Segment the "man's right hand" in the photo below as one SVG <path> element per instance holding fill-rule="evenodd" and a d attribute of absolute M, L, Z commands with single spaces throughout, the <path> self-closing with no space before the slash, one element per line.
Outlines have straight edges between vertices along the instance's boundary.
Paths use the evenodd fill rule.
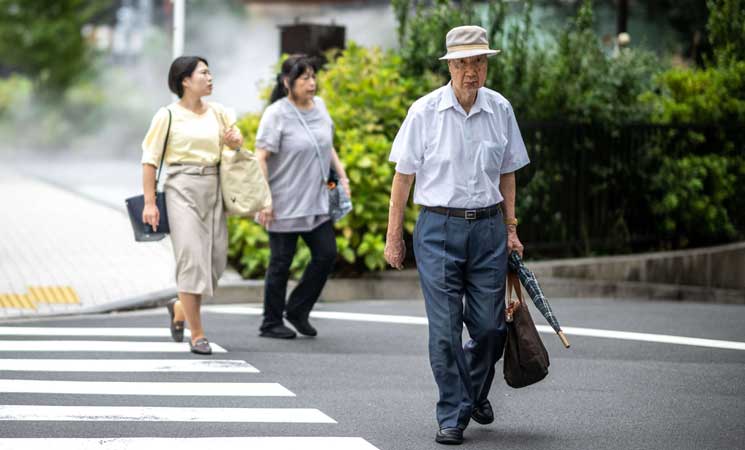
<path fill-rule="evenodd" d="M 406 253 L 406 248 L 403 239 L 400 237 L 394 238 L 388 237 L 386 243 L 384 253 L 385 258 L 389 265 L 399 270 L 403 270 L 403 264 Z"/>
<path fill-rule="evenodd" d="M 146 203 L 143 210 L 143 214 L 142 219 L 144 224 L 149 224 L 152 228 L 154 232 L 157 232 L 159 221 L 159 211 L 155 203 L 150 204 Z"/>

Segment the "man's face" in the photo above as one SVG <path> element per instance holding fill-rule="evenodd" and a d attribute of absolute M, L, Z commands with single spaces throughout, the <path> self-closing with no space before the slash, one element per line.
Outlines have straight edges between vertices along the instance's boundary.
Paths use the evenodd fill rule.
<path fill-rule="evenodd" d="M 471 95 L 475 94 L 478 89 L 484 86 L 486 80 L 487 70 L 487 58 L 484 54 L 478 56 L 449 60 L 448 65 L 453 85 L 456 90 Z"/>

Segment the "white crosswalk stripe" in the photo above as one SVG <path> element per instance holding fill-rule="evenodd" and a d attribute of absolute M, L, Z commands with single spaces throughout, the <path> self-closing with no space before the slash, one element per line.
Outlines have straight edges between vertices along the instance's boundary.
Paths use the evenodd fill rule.
<path fill-rule="evenodd" d="M 0 343 L 0 351 L 11 352 L 135 352 L 178 353 L 190 353 L 189 343 L 164 342 L 102 341 L 85 340 L 81 341 L 45 340 L 31 340 L 27 341 L 3 340 Z M 210 343 L 213 353 L 226 353 L 225 349 L 215 343 Z"/>
<path fill-rule="evenodd" d="M 8 336 L 9 340 L 0 340 L 0 352 L 96 352 L 96 358 L 77 359 L 55 358 L 0 358 L 0 386 L 0 394 L 57 394 L 78 396 L 75 405 L 0 404 L 0 422 L 125 422 L 130 423 L 179 422 L 322 424 L 338 424 L 333 418 L 314 408 L 183 407 L 155 406 L 93 406 L 85 404 L 86 395 L 109 396 L 179 398 L 295 397 L 294 393 L 278 383 L 264 382 L 221 382 L 119 381 L 23 379 L 26 372 L 61 373 L 121 373 L 123 378 L 127 373 L 213 373 L 256 374 L 260 371 L 246 361 L 225 359 L 119 359 L 115 356 L 124 352 L 135 353 L 190 353 L 189 344 L 171 342 L 168 328 L 32 327 L 0 326 L 0 336 Z M 178 448 L 182 450 L 202 450 L 206 448 L 268 450 L 378 450 L 363 438 L 315 436 L 297 437 L 275 436 L 227 437 L 149 437 L 127 438 L 118 436 L 86 438 L 61 437 L 57 438 L 16 438 L 4 436 L 0 439 L 0 450 L 92 450 L 140 450 L 156 448 Z M 75 337 L 120 338 L 164 338 L 156 341 L 92 340 L 74 340 Z M 58 337 L 54 340 L 12 339 L 13 337 Z M 226 349 L 212 342 L 213 353 L 227 353 Z M 100 359 L 100 353 L 111 353 L 112 359 Z"/>
<path fill-rule="evenodd" d="M 295 397 L 293 393 L 276 383 L 213 383 L 205 382 L 197 383 L 175 382 L 105 382 L 75 381 L 0 379 L 0 393 L 33 393 L 68 394 L 125 395 L 171 396 L 270 396 Z"/>
<path fill-rule="evenodd" d="M 0 335 L 5 336 L 95 336 L 122 337 L 170 337 L 170 331 L 166 328 L 144 328 L 122 327 L 31 327 L 5 326 L 0 326 Z M 184 336 L 190 336 L 190 332 L 187 328 L 184 332 Z"/>
<path fill-rule="evenodd" d="M 284 423 L 337 423 L 333 419 L 316 409 L 298 408 L 210 408 L 176 407 L 113 407 L 91 406 L 49 406 L 27 405 L 0 405 L 0 420 L 45 421 L 108 421 L 150 422 L 233 422 Z"/>
<path fill-rule="evenodd" d="M 64 438 L 50 439 L 0 439 L 0 450 L 47 450 L 51 448 L 58 450 L 145 450 L 172 448 L 182 450 L 200 450 L 209 449 L 232 450 L 375 450 L 378 449 L 362 438 L 354 437 L 246 437 L 228 438 L 138 438 L 82 439 Z"/>
<path fill-rule="evenodd" d="M 118 359 L 110 360 L 88 359 L 0 359 L 0 371 L 28 371 L 51 372 L 183 372 L 236 373 L 259 373 L 258 369 L 244 361 L 236 360 L 196 360 L 186 359 L 182 360 L 172 359 L 167 360 L 157 359 Z"/>

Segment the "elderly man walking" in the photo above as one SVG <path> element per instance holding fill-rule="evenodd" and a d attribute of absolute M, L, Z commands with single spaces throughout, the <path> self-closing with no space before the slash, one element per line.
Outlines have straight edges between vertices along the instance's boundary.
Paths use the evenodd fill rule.
<path fill-rule="evenodd" d="M 414 232 L 414 251 L 429 322 L 429 349 L 431 366 L 439 391 L 436 414 L 439 425 L 435 441 L 444 444 L 462 444 L 463 433 L 471 418 L 482 424 L 492 423 L 494 414 L 487 398 L 494 372 L 494 365 L 502 355 L 506 333 L 504 299 L 508 252 L 516 251 L 521 255 L 523 247 L 517 235 L 515 211 L 515 171 L 528 164 L 529 159 L 511 105 L 502 95 L 484 87 L 487 71 L 487 57 L 500 52 L 489 48 L 485 29 L 475 26 L 461 26 L 451 30 L 446 37 L 447 54 L 440 59 L 447 60 L 451 79 L 448 84 L 417 100 L 412 106 L 393 143 L 390 160 L 396 164 L 391 196 L 385 258 L 392 267 L 402 269 L 405 253 L 402 230 L 405 206 L 416 176 L 414 202 L 422 206 Z M 461 339 L 464 322 L 471 338 L 463 347 Z"/>

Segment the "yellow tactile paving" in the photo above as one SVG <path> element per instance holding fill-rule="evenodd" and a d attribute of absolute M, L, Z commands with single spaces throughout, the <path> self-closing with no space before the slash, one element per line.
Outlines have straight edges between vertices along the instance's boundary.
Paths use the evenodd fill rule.
<path fill-rule="evenodd" d="M 6 308 L 25 309 L 35 309 L 34 303 L 29 300 L 25 295 L 15 294 L 0 294 L 0 307 Z"/>
<path fill-rule="evenodd" d="M 80 300 L 75 290 L 69 286 L 36 286 L 32 287 L 28 287 L 28 294 L 0 293 L 0 308 L 36 309 L 36 305 L 40 303 L 51 304 L 79 304 Z"/>
<path fill-rule="evenodd" d="M 80 300 L 77 294 L 73 288 L 66 286 L 61 288 L 63 292 L 63 296 L 67 301 L 67 303 L 74 304 L 79 304 Z"/>
<path fill-rule="evenodd" d="M 29 295 L 33 297 L 36 303 L 49 303 L 49 301 L 52 297 L 52 294 L 49 292 L 47 287 L 29 287 L 28 289 Z"/>

